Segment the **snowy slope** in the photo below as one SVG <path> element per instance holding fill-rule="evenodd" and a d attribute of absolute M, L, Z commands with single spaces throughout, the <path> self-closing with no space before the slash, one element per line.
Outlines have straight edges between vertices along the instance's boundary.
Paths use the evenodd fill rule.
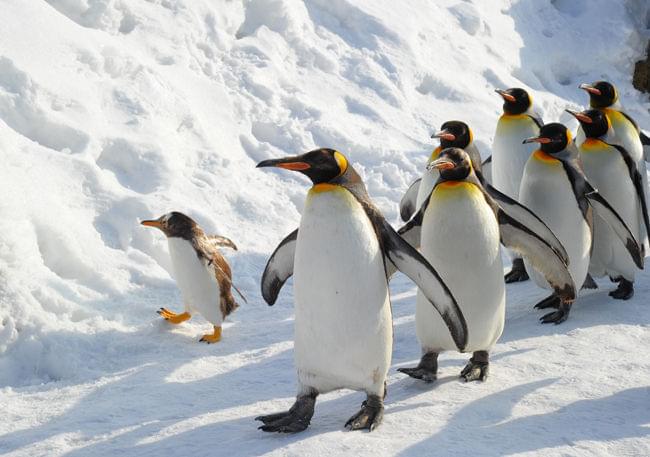
<path fill-rule="evenodd" d="M 642 55 L 648 35 L 649 6 L 645 0 L 431 1 L 298 0 L 0 0 L 0 328 L 0 452 L 12 455 L 316 455 L 321 454 L 440 455 L 650 455 L 649 311 L 650 277 L 640 274 L 635 299 L 622 303 L 607 299 L 608 282 L 578 301 L 568 322 L 556 327 L 539 326 L 531 306 L 545 294 L 530 283 L 509 286 L 506 330 L 494 353 L 491 377 L 486 384 L 462 385 L 455 380 L 467 357 L 456 354 L 443 355 L 439 382 L 429 387 L 396 374 L 394 368 L 413 364 L 419 357 L 413 322 L 415 289 L 400 275 L 394 281 L 395 344 L 384 425 L 372 434 L 342 432 L 342 425 L 364 398 L 359 393 L 339 392 L 321 397 L 310 430 L 294 437 L 267 435 L 255 430 L 254 416 L 289 407 L 294 393 L 291 286 L 284 289 L 276 307 L 268 308 L 260 298 L 258 280 L 267 257 L 279 240 L 297 225 L 308 182 L 294 173 L 255 170 L 257 161 L 323 146 L 341 149 L 361 172 L 371 196 L 390 221 L 397 223 L 397 203 L 409 182 L 420 173 L 432 144 L 428 137 L 445 119 L 462 118 L 473 127 L 479 148 L 487 156 L 501 103 L 494 87 L 528 86 L 546 119 L 573 122 L 562 110 L 587 102 L 577 84 L 603 78 L 616 82 L 628 111 L 645 127 L 650 127 L 649 102 L 631 87 L 632 63 Z M 154 314 L 160 305 L 179 310 L 179 294 L 169 275 L 170 265 L 163 236 L 138 225 L 138 221 L 174 209 L 193 215 L 207 231 L 231 237 L 241 249 L 229 254 L 237 284 L 250 299 L 225 325 L 223 342 L 208 347 L 196 341 L 210 326 L 199 318 L 173 329 Z"/>

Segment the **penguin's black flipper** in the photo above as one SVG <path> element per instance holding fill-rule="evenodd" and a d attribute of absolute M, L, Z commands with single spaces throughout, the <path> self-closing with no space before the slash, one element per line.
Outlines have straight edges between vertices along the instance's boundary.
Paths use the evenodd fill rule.
<path fill-rule="evenodd" d="M 560 253 L 549 244 L 545 239 L 523 223 L 509 215 L 500 207 L 497 211 L 497 220 L 499 224 L 501 241 L 503 245 L 517 252 L 530 262 L 535 269 L 540 272 L 559 296 L 565 301 L 571 302 L 576 298 L 576 292 L 574 282 L 568 270 L 567 263 Z"/>
<path fill-rule="evenodd" d="M 398 230 L 398 234 L 407 242 L 412 246 L 417 249 L 420 247 L 421 239 L 421 228 L 424 212 L 428 205 L 430 199 L 430 195 L 423 203 L 421 207 L 415 215 L 403 226 Z"/>
<path fill-rule="evenodd" d="M 405 193 L 400 202 L 400 214 L 401 218 L 404 222 L 408 221 L 416 210 L 417 197 L 421 181 L 421 178 L 418 178 L 411 184 Z"/>
<path fill-rule="evenodd" d="M 547 225 L 536 215 L 529 209 L 496 189 L 489 184 L 484 187 L 488 195 L 494 199 L 501 210 L 524 226 L 528 228 L 532 231 L 539 237 L 559 256 L 563 263 L 568 265 L 568 256 L 564 247 Z"/>
<path fill-rule="evenodd" d="M 371 217 L 382 246 L 384 254 L 395 267 L 411 279 L 440 314 L 448 327 L 452 337 L 458 348 L 462 352 L 466 346 L 468 337 L 467 324 L 454 296 L 435 270 L 419 252 L 407 242 L 381 217 Z"/>
<path fill-rule="evenodd" d="M 298 232 L 298 228 L 283 239 L 271 256 L 268 261 L 262 276 L 261 287 L 262 295 L 269 306 L 273 305 L 277 299 L 280 290 L 286 281 L 293 273 L 295 252 Z"/>
<path fill-rule="evenodd" d="M 619 151 L 626 165 L 637 194 L 641 206 L 644 224 L 648 236 L 650 239 L 650 223 L 644 189 L 643 179 L 641 173 L 638 169 L 636 164 L 626 149 L 623 146 L 607 143 Z M 643 165 L 644 171 L 645 173 L 645 165 Z"/>
<path fill-rule="evenodd" d="M 492 183 L 492 156 L 490 155 L 486 160 L 482 162 L 481 169 L 481 173 L 483 177 L 483 181 L 482 182 L 484 186 Z"/>
<path fill-rule="evenodd" d="M 638 268 L 644 269 L 644 261 L 641 248 L 631 232 L 621 217 L 602 196 L 586 181 L 587 191 L 584 195 L 589 201 L 595 213 L 605 221 L 609 225 L 625 246 Z"/>
<path fill-rule="evenodd" d="M 639 134 L 641 142 L 643 146 L 643 150 L 644 158 L 646 162 L 650 162 L 650 137 L 647 136 L 641 129 Z"/>

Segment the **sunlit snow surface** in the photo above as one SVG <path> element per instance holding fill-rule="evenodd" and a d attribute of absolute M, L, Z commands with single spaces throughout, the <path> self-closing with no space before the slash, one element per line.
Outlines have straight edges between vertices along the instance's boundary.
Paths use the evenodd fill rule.
<path fill-rule="evenodd" d="M 433 145 L 428 136 L 446 119 L 463 119 L 473 127 L 480 150 L 487 157 L 501 103 L 494 87 L 527 86 L 546 119 L 576 124 L 563 109 L 584 106 L 587 97 L 576 85 L 603 78 L 616 82 L 627 109 L 643 126 L 650 127 L 647 99 L 631 87 L 632 65 L 646 50 L 648 7 L 646 1 L 510 1 L 244 0 L 0 0 L 0 412 L 0 453 L 15 456 L 153 455 L 157 456 L 346 455 L 650 455 L 650 303 L 650 277 L 640 274 L 634 299 L 622 303 L 608 298 L 609 282 L 578 300 L 567 323 L 542 327 L 532 305 L 546 294 L 530 283 L 509 286 L 506 329 L 493 354 L 489 381 L 462 385 L 455 378 L 469 356 L 443 354 L 437 383 L 428 385 L 403 377 L 394 368 L 415 364 L 420 355 L 413 323 L 415 289 L 402 275 L 392 281 L 395 341 L 384 423 L 373 433 L 343 432 L 343 424 L 358 408 L 364 394 L 346 391 L 320 396 L 310 429 L 296 436 L 269 435 L 256 430 L 255 416 L 289 408 L 296 390 L 292 357 L 293 315 L 291 282 L 282 292 L 279 302 L 271 309 L 260 299 L 259 278 L 267 257 L 280 240 L 297 226 L 308 183 L 294 172 L 255 170 L 257 161 L 323 146 L 341 149 L 361 172 L 372 198 L 396 227 L 399 197 L 420 172 Z M 206 230 L 233 238 L 241 250 L 229 254 L 237 284 L 250 298 L 225 324 L 223 342 L 210 346 L 197 342 L 211 327 L 199 317 L 174 329 L 154 313 L 160 306 L 181 310 L 163 235 L 137 223 L 173 209 L 191 214 Z"/>

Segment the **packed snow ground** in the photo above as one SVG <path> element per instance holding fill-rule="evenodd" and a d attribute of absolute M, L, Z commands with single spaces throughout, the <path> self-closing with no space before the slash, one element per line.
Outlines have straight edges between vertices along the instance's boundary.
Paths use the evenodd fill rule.
<path fill-rule="evenodd" d="M 259 277 L 270 251 L 298 222 L 308 182 L 294 173 L 255 170 L 256 161 L 325 146 L 343 150 L 362 174 L 371 197 L 397 226 L 397 203 L 408 183 L 420 173 L 432 145 L 428 137 L 446 119 L 464 119 L 473 127 L 479 148 L 487 156 L 501 103 L 494 87 L 528 86 L 546 119 L 575 123 L 563 110 L 587 102 L 577 84 L 602 78 L 616 82 L 628 111 L 644 126 L 650 126 L 649 102 L 630 86 L 632 63 L 643 54 L 650 24 L 649 7 L 645 0 L 460 1 L 290 0 L 209 1 L 205 0 L 0 0 L 0 390 L 0 452 L 9 455 L 154 455 L 159 456 L 247 455 L 650 455 L 650 330 L 650 276 L 640 273 L 634 300 L 618 303 L 607 298 L 608 282 L 578 300 L 569 321 L 559 326 L 541 326 L 531 306 L 546 294 L 530 283 L 508 286 L 507 327 L 494 352 L 491 376 L 486 383 L 461 384 L 455 379 L 468 356 L 444 354 L 437 383 L 428 386 L 394 372 L 420 358 L 413 321 L 415 290 L 401 275 L 392 282 L 396 342 L 383 426 L 371 434 L 343 432 L 342 425 L 358 408 L 364 395 L 345 391 L 321 396 L 310 429 L 296 436 L 267 435 L 256 430 L 255 415 L 289 408 L 295 389 L 292 355 L 293 313 L 291 286 L 285 287 L 277 305 L 268 309 L 259 295 Z M 233 238 L 241 250 L 229 254 L 237 284 L 250 298 L 225 324 L 223 342 L 209 346 L 197 342 L 210 326 L 199 318 L 174 329 L 154 313 L 160 306 L 181 309 L 162 235 L 139 226 L 137 221 L 178 209 L 197 219 L 206 230 Z"/>

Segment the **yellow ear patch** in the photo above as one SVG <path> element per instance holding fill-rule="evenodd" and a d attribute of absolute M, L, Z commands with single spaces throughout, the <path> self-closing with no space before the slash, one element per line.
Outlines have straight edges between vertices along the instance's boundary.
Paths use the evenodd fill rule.
<path fill-rule="evenodd" d="M 340 176 L 346 172 L 348 167 L 348 161 L 345 156 L 341 153 L 335 150 L 334 155 L 335 159 L 339 167 L 340 173 L 336 176 Z"/>

